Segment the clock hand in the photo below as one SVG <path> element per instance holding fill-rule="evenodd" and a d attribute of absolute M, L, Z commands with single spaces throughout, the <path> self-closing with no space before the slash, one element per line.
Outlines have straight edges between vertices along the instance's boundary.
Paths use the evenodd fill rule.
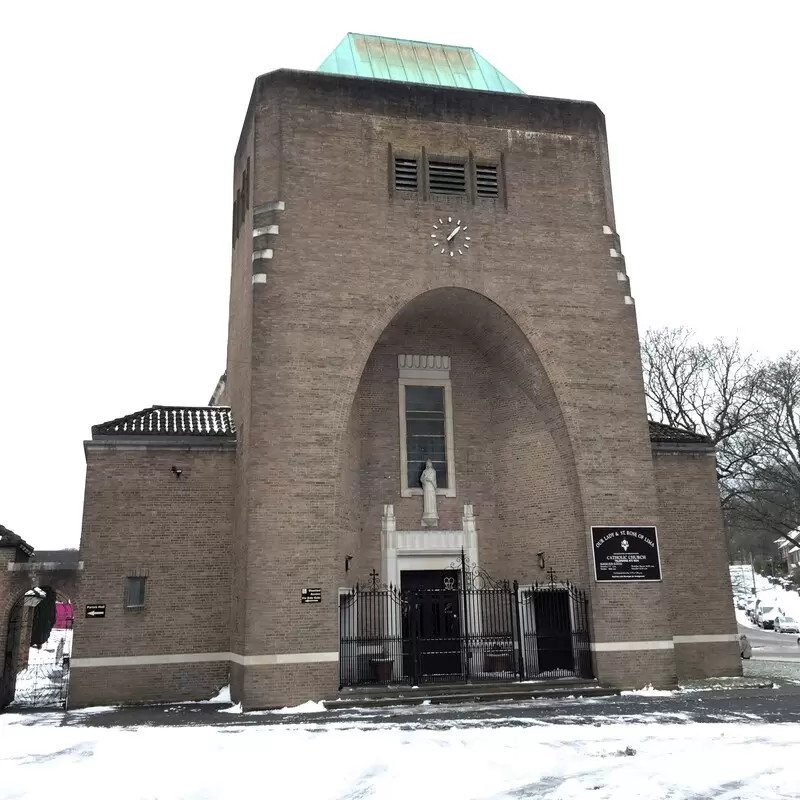
<path fill-rule="evenodd" d="M 446 240 L 447 242 L 451 241 L 456 234 L 461 230 L 461 226 L 457 226 L 450 234 L 447 238 Z"/>

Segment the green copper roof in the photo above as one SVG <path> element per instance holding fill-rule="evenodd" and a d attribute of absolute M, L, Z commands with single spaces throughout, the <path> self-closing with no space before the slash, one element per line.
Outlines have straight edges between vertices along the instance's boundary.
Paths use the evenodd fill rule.
<path fill-rule="evenodd" d="M 522 90 L 471 48 L 435 44 L 360 34 L 349 33 L 316 71 L 327 73 L 480 90 L 523 94 Z"/>

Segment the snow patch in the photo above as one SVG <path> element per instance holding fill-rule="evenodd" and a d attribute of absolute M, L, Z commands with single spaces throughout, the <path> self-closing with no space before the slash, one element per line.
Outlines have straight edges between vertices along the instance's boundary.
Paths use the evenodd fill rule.
<path fill-rule="evenodd" d="M 668 690 L 658 690 L 653 688 L 652 684 L 647 684 L 642 689 L 621 691 L 620 695 L 630 695 L 653 696 L 670 696 L 674 694 L 674 691 Z"/>
<path fill-rule="evenodd" d="M 309 701 L 294 707 L 286 707 L 278 710 L 274 713 L 285 714 L 294 714 L 317 713 L 321 713 L 327 710 L 322 702 Z"/>
<path fill-rule="evenodd" d="M 242 713 L 242 707 L 241 703 L 235 705 L 228 708 L 219 709 L 219 713 L 240 714 Z"/>
<path fill-rule="evenodd" d="M 195 701 L 200 704 L 231 704 L 231 699 L 230 684 L 221 688 L 217 693 L 217 694 L 206 700 Z"/>
<path fill-rule="evenodd" d="M 121 707 L 119 706 L 96 706 L 94 707 L 89 707 L 77 709 L 71 709 L 67 712 L 72 715 L 93 715 L 106 713 L 116 711 Z"/>

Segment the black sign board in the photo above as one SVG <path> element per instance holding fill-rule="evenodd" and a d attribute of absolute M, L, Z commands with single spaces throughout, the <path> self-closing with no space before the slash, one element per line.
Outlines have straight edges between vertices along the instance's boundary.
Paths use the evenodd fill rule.
<path fill-rule="evenodd" d="M 656 526 L 593 526 L 591 530 L 596 581 L 661 581 L 661 569 Z"/>
<path fill-rule="evenodd" d="M 301 603 L 321 603 L 321 588 L 305 588 L 301 590 Z"/>
<path fill-rule="evenodd" d="M 104 618 L 106 615 L 106 604 L 87 604 L 85 614 L 86 618 Z"/>

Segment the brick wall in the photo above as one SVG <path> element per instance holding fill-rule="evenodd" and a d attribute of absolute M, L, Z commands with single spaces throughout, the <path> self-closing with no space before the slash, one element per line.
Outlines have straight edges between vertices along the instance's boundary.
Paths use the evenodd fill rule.
<path fill-rule="evenodd" d="M 530 583 L 543 577 L 537 565 L 536 553 L 542 550 L 561 578 L 587 585 L 586 560 L 575 558 L 583 536 L 579 498 L 570 491 L 569 473 L 575 471 L 571 461 L 565 464 L 553 437 L 564 436 L 564 429 L 550 424 L 544 386 L 533 399 L 520 384 L 520 373 L 505 359 L 492 359 L 489 336 L 477 337 L 475 329 L 490 330 L 487 311 L 478 297 L 464 291 L 440 290 L 411 303 L 384 332 L 369 358 L 359 385 L 356 402 L 360 410 L 361 486 L 359 523 L 364 532 L 358 560 L 358 577 L 363 581 L 372 567 L 380 568 L 380 522 L 383 503 L 394 503 L 398 530 L 415 530 L 421 527 L 422 497 L 400 498 L 400 445 L 397 356 L 402 353 L 450 355 L 451 364 L 457 497 L 438 497 L 439 529 L 460 529 L 464 503 L 475 505 L 481 565 L 493 575 Z"/>
<path fill-rule="evenodd" d="M 88 619 L 76 613 L 73 657 L 78 659 L 197 653 L 230 652 L 230 603 L 234 462 L 234 451 L 222 444 L 127 444 L 98 441 L 87 443 L 87 474 L 81 552 L 85 567 L 80 590 L 80 603 L 106 603 L 105 619 Z M 136 667 L 72 668 L 70 705 L 92 704 L 125 697 L 132 702 L 208 696 L 209 681 L 220 684 L 228 664 L 218 665 L 186 665 L 167 669 L 162 665 Z M 130 575 L 146 575 L 146 596 L 144 609 L 126 609 L 124 603 L 125 578 Z M 183 470 L 179 480 L 172 471 L 173 465 Z M 182 667 L 187 677 L 179 677 Z M 193 684 L 190 675 L 199 676 Z"/>
<path fill-rule="evenodd" d="M 248 557 L 247 538 L 247 518 L 248 510 L 246 473 L 249 458 L 248 437 L 251 404 L 250 383 L 250 362 L 252 346 L 252 273 L 253 187 L 257 172 L 253 157 L 255 136 L 252 114 L 247 114 L 233 166 L 232 204 L 243 187 L 241 176 L 250 160 L 250 184 L 246 215 L 232 249 L 231 282 L 229 312 L 226 391 L 238 433 L 234 485 L 234 515 L 231 546 L 232 578 L 230 588 L 230 618 L 231 650 L 240 653 L 244 651 L 246 608 L 247 599 L 245 566 Z M 235 681 L 232 686 L 232 696 L 238 701 L 239 686 Z"/>
<path fill-rule="evenodd" d="M 656 688 L 674 688 L 677 684 L 678 678 L 674 651 L 670 649 L 658 649 L 656 650 L 638 650 L 618 652 L 595 652 L 594 657 L 597 674 L 602 676 L 602 685 L 626 688 L 641 688 L 650 683 Z"/>
<path fill-rule="evenodd" d="M 210 662 L 206 663 L 195 663 L 75 668 L 71 669 L 68 703 L 70 709 L 99 705 L 122 704 L 137 704 L 192 701 L 211 698 L 220 688 L 229 682 L 229 662 Z"/>
<path fill-rule="evenodd" d="M 352 541 L 353 509 L 342 499 L 353 493 L 353 479 L 345 465 L 354 455 L 353 406 L 364 412 L 357 393 L 361 376 L 385 330 L 408 305 L 431 290 L 457 288 L 473 294 L 476 302 L 466 306 L 438 297 L 452 319 L 465 308 L 485 310 L 472 326 L 470 359 L 479 354 L 511 379 L 506 401 L 493 410 L 503 446 L 495 445 L 489 460 L 520 451 L 524 464 L 507 474 L 521 486 L 537 484 L 527 508 L 517 493 L 506 492 L 501 501 L 513 548 L 530 564 L 531 527 L 549 528 L 549 547 L 565 575 L 587 575 L 589 525 L 632 520 L 656 522 L 656 492 L 647 430 L 634 309 L 624 301 L 628 283 L 617 279 L 624 262 L 612 256 L 603 226 L 612 225 L 603 116 L 593 104 L 422 87 L 281 71 L 258 79 L 248 117 L 254 124 L 254 207 L 280 199 L 286 203 L 265 283 L 248 288 L 232 285 L 231 305 L 253 316 L 249 374 L 239 381 L 251 404 L 240 451 L 246 512 L 236 519 L 247 531 L 245 653 L 335 652 L 339 641 L 335 591 L 346 580 L 342 555 Z M 387 167 L 389 144 L 398 150 L 505 159 L 508 201 L 389 196 Z M 591 586 L 595 638 L 605 641 L 671 637 L 662 585 Z M 475 244 L 466 257 L 450 260 L 430 246 L 431 224 L 444 213 L 468 216 Z M 379 504 L 391 499 L 369 495 L 362 478 L 359 516 L 370 535 L 379 522 Z M 323 605 L 313 609 L 298 602 L 302 586 L 323 587 Z M 528 407 L 539 415 L 533 428 L 515 423 L 512 410 Z M 491 511 L 492 497 L 475 485 L 476 506 Z M 472 401 L 489 403 L 485 379 Z M 470 411 L 462 394 L 460 412 L 468 428 Z M 376 480 L 397 484 L 380 465 Z M 385 422 L 397 437 L 396 411 Z M 543 475 L 549 464 L 559 464 L 554 474 Z M 297 665 L 311 677 L 316 667 Z"/>
<path fill-rule="evenodd" d="M 661 524 L 659 530 L 663 576 L 668 592 L 671 625 L 674 636 L 721 635 L 735 636 L 737 632 L 730 579 L 728 554 L 716 478 L 715 461 L 713 451 L 655 445 L 654 460 L 658 485 Z M 737 642 L 713 642 L 675 644 L 679 679 L 741 674 L 741 661 Z"/>

